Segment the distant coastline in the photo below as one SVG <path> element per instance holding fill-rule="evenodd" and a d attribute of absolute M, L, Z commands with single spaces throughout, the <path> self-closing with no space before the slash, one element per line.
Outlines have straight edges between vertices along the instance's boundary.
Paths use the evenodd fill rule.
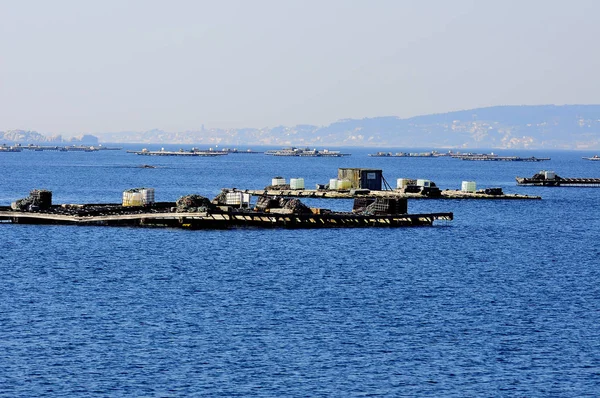
<path fill-rule="evenodd" d="M 157 129 L 146 131 L 128 131 L 87 134 L 71 138 L 64 138 L 60 135 L 47 137 L 34 131 L 20 130 L 0 131 L 0 143 L 11 144 L 76 144 L 95 145 L 99 143 L 130 144 L 154 144 L 201 145 L 237 148 L 250 146 L 279 147 L 293 146 L 310 147 L 425 148 L 448 149 L 541 149 L 600 150 L 600 105 L 524 105 L 520 106 L 499 106 L 420 116 L 402 119 L 394 116 L 359 119 L 344 119 L 326 126 L 304 125 L 237 129 L 212 128 L 179 132 L 169 132 Z"/>

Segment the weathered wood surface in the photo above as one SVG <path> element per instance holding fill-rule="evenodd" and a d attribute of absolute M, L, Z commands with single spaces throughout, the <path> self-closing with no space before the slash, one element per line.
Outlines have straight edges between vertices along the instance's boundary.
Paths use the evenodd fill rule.
<path fill-rule="evenodd" d="M 484 199 L 499 200 L 503 199 L 516 200 L 538 200 L 542 198 L 539 196 L 512 194 L 492 195 L 481 193 L 471 193 L 454 190 L 447 190 L 441 191 L 440 196 L 427 196 L 420 193 L 406 193 L 398 190 L 378 191 L 371 191 L 366 194 L 358 194 L 354 195 L 349 192 L 310 190 L 240 190 L 255 196 L 263 196 L 261 195 L 286 197 L 307 198 L 342 199 L 352 199 L 357 197 L 376 198 L 386 197 L 416 199 Z"/>
<path fill-rule="evenodd" d="M 600 186 L 600 178 L 573 178 L 543 179 L 526 178 L 516 177 L 517 183 L 518 185 L 531 186 L 546 186 L 550 187 L 571 186 Z"/>
<path fill-rule="evenodd" d="M 206 157 L 211 157 L 227 155 L 227 152 L 217 151 L 133 151 L 129 150 L 127 153 L 146 156 L 176 156 Z"/>
<path fill-rule="evenodd" d="M 266 212 L 254 212 L 232 213 L 183 212 L 145 213 L 91 216 L 76 216 L 59 214 L 2 210 L 0 214 L 0 221 L 30 224 L 59 224 L 158 227 L 167 227 L 201 229 L 213 229 L 237 227 L 282 228 L 328 228 L 361 227 L 398 227 L 432 225 L 435 220 L 451 221 L 454 213 L 407 214 L 395 215 L 364 215 L 348 213 L 302 214 L 273 214 Z"/>

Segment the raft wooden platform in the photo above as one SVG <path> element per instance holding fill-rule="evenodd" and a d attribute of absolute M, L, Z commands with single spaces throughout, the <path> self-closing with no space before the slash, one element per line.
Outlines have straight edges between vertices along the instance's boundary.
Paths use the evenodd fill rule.
<path fill-rule="evenodd" d="M 59 214 L 52 211 L 39 212 L 16 211 L 4 206 L 0 210 L 0 222 L 5 222 L 19 224 L 47 224 L 152 227 L 184 228 L 191 229 L 222 229 L 246 227 L 265 228 L 341 228 L 364 227 L 392 227 L 431 226 L 435 220 L 451 221 L 454 213 L 407 214 L 387 215 L 363 215 L 351 213 L 327 212 L 316 214 L 273 213 L 239 209 L 230 209 L 226 211 L 214 212 L 181 212 L 159 211 L 152 212 L 146 209 L 136 208 L 129 209 L 130 213 L 101 215 L 77 215 Z"/>
<path fill-rule="evenodd" d="M 128 150 L 127 153 L 145 156 L 168 156 L 191 157 L 212 157 L 228 155 L 228 152 L 218 151 L 162 151 L 164 150 L 156 151 L 146 151 L 148 150 L 136 151 Z"/>
<path fill-rule="evenodd" d="M 242 192 L 250 194 L 254 196 L 275 196 L 284 197 L 307 198 L 340 199 L 352 199 L 357 197 L 374 198 L 390 197 L 395 198 L 420 199 L 481 199 L 500 200 L 504 199 L 513 200 L 540 200 L 541 196 L 522 195 L 514 194 L 491 195 L 483 193 L 471 193 L 458 190 L 445 190 L 440 192 L 440 196 L 429 196 L 418 193 L 408 193 L 397 190 L 377 191 L 371 191 L 368 193 L 363 193 L 353 194 L 349 191 L 317 190 L 243 190 Z"/>
<path fill-rule="evenodd" d="M 464 156 L 456 156 L 456 158 L 467 161 L 503 161 L 526 162 L 535 162 L 548 161 L 552 159 L 548 158 L 544 158 L 530 157 L 525 158 L 516 156 L 501 156 L 479 155 L 468 155 Z"/>
<path fill-rule="evenodd" d="M 561 186 L 582 187 L 596 187 L 600 186 L 600 178 L 566 178 L 558 176 L 552 171 L 547 171 L 543 170 L 533 176 L 534 177 L 516 177 L 517 185 L 536 186 L 559 187 Z"/>
<path fill-rule="evenodd" d="M 551 180 L 543 180 L 526 178 L 516 177 L 517 183 L 518 185 L 529 186 L 536 186 L 559 187 L 563 186 L 580 187 L 589 187 L 600 186 L 600 178 L 563 178 Z"/>

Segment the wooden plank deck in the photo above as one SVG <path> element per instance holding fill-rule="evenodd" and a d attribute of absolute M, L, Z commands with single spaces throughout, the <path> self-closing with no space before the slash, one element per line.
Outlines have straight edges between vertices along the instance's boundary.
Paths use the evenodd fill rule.
<path fill-rule="evenodd" d="M 365 215 L 349 213 L 305 214 L 283 214 L 260 212 L 234 213 L 176 212 L 123 214 L 115 215 L 77 216 L 47 213 L 0 210 L 0 221 L 16 223 L 35 224 L 105 225 L 112 226 L 174 227 L 179 228 L 204 229 L 215 229 L 235 227 L 249 227 L 270 228 L 274 227 L 289 228 L 328 228 L 351 227 L 398 227 L 428 225 L 432 225 L 435 220 L 449 221 L 453 219 L 453 213 L 408 214 L 390 215 Z"/>
<path fill-rule="evenodd" d="M 517 177 L 516 179 L 518 185 L 529 186 L 536 186 L 559 187 L 563 186 L 580 187 L 595 187 L 600 186 L 600 178 L 571 178 L 549 179 L 543 179 L 523 178 Z"/>
<path fill-rule="evenodd" d="M 500 200 L 504 199 L 511 200 L 540 200 L 540 196 L 513 194 L 491 195 L 480 193 L 472 193 L 455 190 L 442 190 L 439 197 L 422 195 L 421 193 L 406 193 L 398 190 L 378 191 L 371 191 L 366 194 L 358 194 L 354 195 L 349 192 L 312 190 L 237 190 L 255 196 L 260 196 L 264 195 L 271 196 L 302 198 L 344 199 L 353 199 L 357 197 L 372 198 L 381 198 L 385 197 L 390 198 L 425 199 L 477 199 Z"/>

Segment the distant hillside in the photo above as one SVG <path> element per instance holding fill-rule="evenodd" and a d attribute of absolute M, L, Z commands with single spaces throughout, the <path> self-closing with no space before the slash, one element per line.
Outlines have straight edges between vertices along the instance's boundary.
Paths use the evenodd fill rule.
<path fill-rule="evenodd" d="M 108 142 L 170 143 L 238 146 L 242 145 L 349 146 L 393 147 L 482 148 L 524 148 L 589 149 L 600 148 L 600 105 L 542 105 L 538 106 L 500 106 L 421 116 L 403 119 L 394 116 L 343 120 L 325 126 L 303 125 L 253 129 L 213 129 L 202 131 L 168 132 L 157 130 L 145 132 L 126 132 L 101 134 L 102 141 Z"/>
<path fill-rule="evenodd" d="M 569 105 L 563 106 L 544 105 L 540 106 L 500 106 L 421 116 L 405 119 L 393 117 L 381 117 L 358 120 L 343 120 L 319 129 L 320 135 L 326 135 L 331 137 L 360 136 L 367 142 L 380 142 L 390 146 L 421 146 L 444 147 L 485 148 L 584 148 L 600 147 L 600 105 Z"/>
<path fill-rule="evenodd" d="M 198 131 L 168 132 L 157 130 L 142 132 L 97 133 L 102 142 L 121 143 L 154 143 L 198 145 L 215 145 L 235 147 L 256 145 L 321 147 L 330 146 L 413 147 L 450 148 L 518 148 L 541 149 L 600 149 L 600 105 L 540 105 L 536 106 L 498 106 L 438 114 L 426 115 L 402 119 L 394 116 L 341 120 L 327 126 L 303 125 L 266 128 L 222 129 L 218 128 Z M 0 139 L 8 140 L 7 134 L 15 138 L 14 132 L 0 133 Z M 35 138 L 35 132 L 26 132 Z"/>
<path fill-rule="evenodd" d="M 35 131 L 17 130 L 9 130 L 5 132 L 0 131 L 0 144 L 5 143 L 24 143 L 28 144 L 30 143 L 35 144 L 39 143 L 54 144 L 62 144 L 66 143 L 73 144 L 81 144 L 98 145 L 98 138 L 92 135 L 83 135 L 76 137 L 65 139 L 60 135 L 50 136 L 45 136 Z"/>

